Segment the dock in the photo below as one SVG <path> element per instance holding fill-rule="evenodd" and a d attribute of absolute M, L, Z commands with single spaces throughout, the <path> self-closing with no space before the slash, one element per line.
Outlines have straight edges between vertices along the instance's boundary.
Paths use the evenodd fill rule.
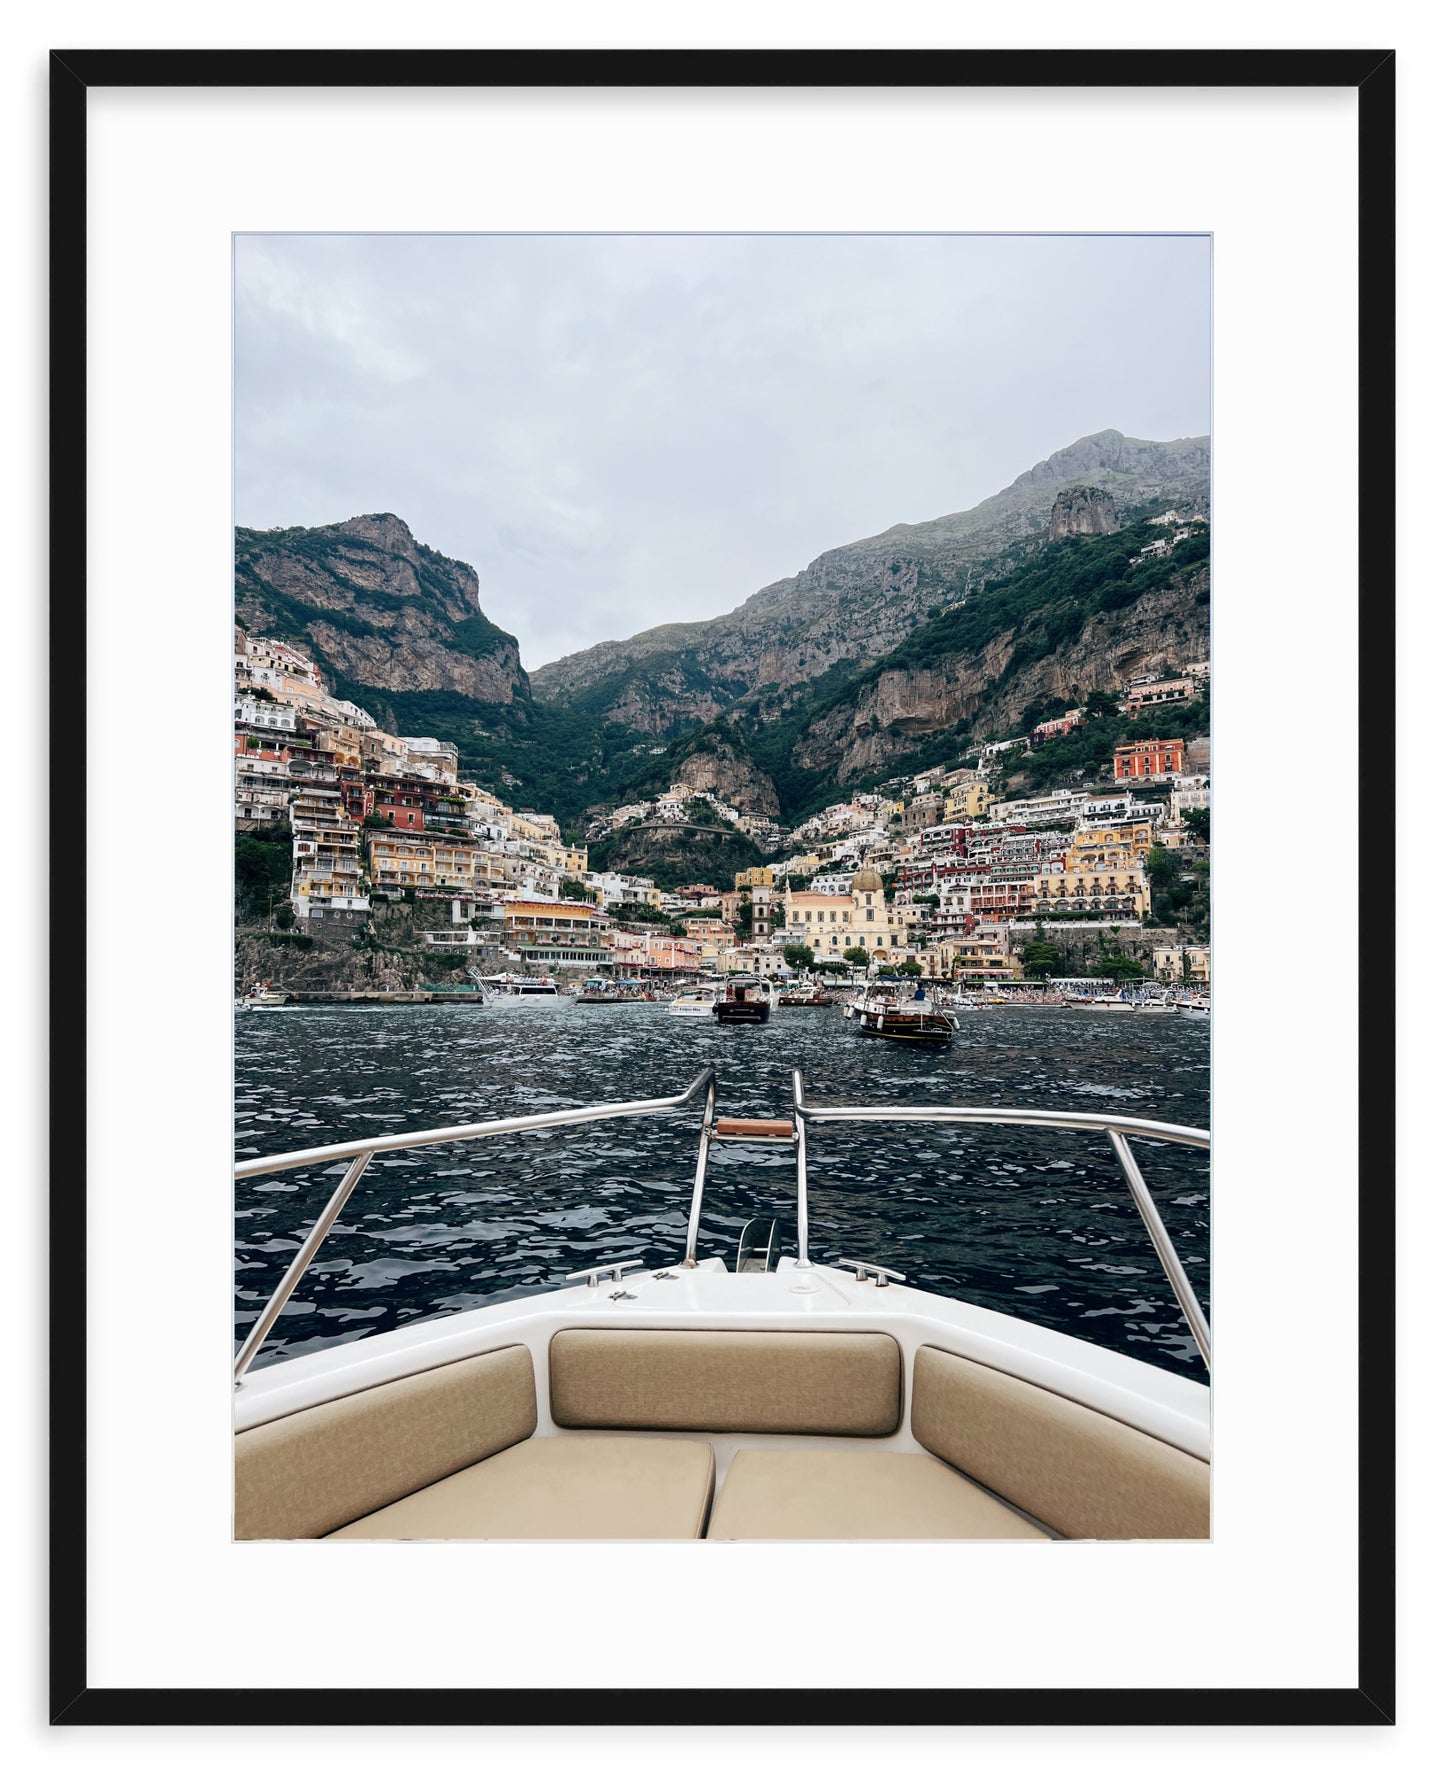
<path fill-rule="evenodd" d="M 384 990 L 362 989 L 328 991 L 285 988 L 277 988 L 285 993 L 286 1003 L 294 1005 L 331 1005 L 348 1004 L 403 1005 L 442 1004 L 480 1010 L 485 1002 L 484 995 L 477 991 L 439 989 Z"/>

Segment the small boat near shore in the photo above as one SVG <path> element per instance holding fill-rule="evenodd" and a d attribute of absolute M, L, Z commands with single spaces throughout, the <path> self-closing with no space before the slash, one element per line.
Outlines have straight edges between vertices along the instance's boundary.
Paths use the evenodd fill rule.
<path fill-rule="evenodd" d="M 809 992 L 803 992 L 795 990 L 781 993 L 776 1000 L 779 1009 L 812 1008 L 829 1008 L 833 1002 L 825 991 L 820 989 Z"/>
<path fill-rule="evenodd" d="M 951 1042 L 958 1026 L 955 1016 L 948 1010 L 937 1006 L 925 994 L 905 1001 L 893 995 L 874 992 L 856 1001 L 852 1010 L 859 1034 L 918 1045 L 944 1046 Z"/>
<path fill-rule="evenodd" d="M 668 1014 L 675 1016 L 710 1017 L 721 989 L 717 984 L 700 984 L 684 990 L 671 1000 L 667 1007 Z"/>
<path fill-rule="evenodd" d="M 489 1003 L 500 1008 L 506 1006 L 548 1004 L 569 1004 L 571 999 L 561 994 L 556 981 L 549 976 L 529 976 L 504 973 L 496 976 L 480 978 L 479 983 L 487 989 Z"/>
<path fill-rule="evenodd" d="M 637 981 L 612 981 L 600 978 L 588 979 L 574 996 L 578 1005 L 627 1005 L 653 1002 L 655 995 L 647 990 Z"/>
<path fill-rule="evenodd" d="M 723 1026 L 765 1024 L 769 1018 L 772 1002 L 772 996 L 769 983 L 753 976 L 728 983 L 722 996 L 711 1006 L 711 1013 L 718 1025 Z"/>
<path fill-rule="evenodd" d="M 235 1006 L 237 1010 L 277 1009 L 286 1006 L 289 1001 L 288 994 L 283 991 L 273 990 L 269 981 L 255 984 L 248 992 L 236 999 Z"/>

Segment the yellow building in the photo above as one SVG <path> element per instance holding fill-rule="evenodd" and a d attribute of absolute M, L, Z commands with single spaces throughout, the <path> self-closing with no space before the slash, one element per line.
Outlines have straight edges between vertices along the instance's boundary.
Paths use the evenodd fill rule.
<path fill-rule="evenodd" d="M 927 977 L 945 980 L 957 979 L 967 982 L 1007 981 L 1020 979 L 1022 971 L 1020 962 L 1008 952 L 1007 932 L 1001 927 L 980 926 L 972 935 L 946 938 L 921 953 L 918 958 Z"/>
<path fill-rule="evenodd" d="M 472 893 L 490 879 L 490 861 L 471 842 L 438 834 L 417 833 L 391 827 L 371 833 L 369 848 L 370 874 L 374 890 L 391 893 L 399 889 Z"/>
<path fill-rule="evenodd" d="M 1121 918 L 1143 918 L 1150 910 L 1150 889 L 1141 866 L 1119 868 L 1066 869 L 1063 873 L 1039 876 L 1036 882 L 1035 915 L 1040 918 L 1067 912 L 1115 916 Z"/>
<path fill-rule="evenodd" d="M 758 888 L 772 888 L 774 884 L 774 871 L 771 865 L 754 867 L 735 874 L 734 887 L 736 892 Z"/>
<path fill-rule="evenodd" d="M 360 770 L 363 762 L 363 731 L 353 726 L 339 723 L 317 728 L 314 733 L 314 742 L 318 755 L 333 768 Z"/>
<path fill-rule="evenodd" d="M 1145 866 L 1152 841 L 1152 825 L 1146 819 L 1078 829 L 1066 853 L 1064 872 L 1037 877 L 1035 913 L 1044 918 L 1052 912 L 1082 912 L 1142 919 L 1150 910 L 1150 892 Z"/>
<path fill-rule="evenodd" d="M 1076 830 L 1067 855 L 1067 867 L 1083 869 L 1127 865 L 1135 859 L 1141 868 L 1152 845 L 1152 824 L 1147 820 L 1119 822 Z"/>
<path fill-rule="evenodd" d="M 843 951 L 851 947 L 874 950 L 896 950 L 907 946 L 906 923 L 901 911 L 895 912 L 886 902 L 882 879 L 876 870 L 864 867 L 853 876 L 849 895 L 835 895 L 786 892 L 783 897 L 784 927 L 788 944 L 809 944 L 818 958 L 841 958 Z"/>
<path fill-rule="evenodd" d="M 979 782 L 968 782 L 956 786 L 949 792 L 944 806 L 943 817 L 945 821 L 982 817 L 995 799 L 984 784 Z"/>
<path fill-rule="evenodd" d="M 1183 983 L 1187 977 L 1189 983 L 1207 989 L 1210 983 L 1210 948 L 1206 945 L 1153 949 L 1152 956 L 1156 978 L 1173 983 Z M 1188 962 L 1187 976 L 1184 963 Z"/>

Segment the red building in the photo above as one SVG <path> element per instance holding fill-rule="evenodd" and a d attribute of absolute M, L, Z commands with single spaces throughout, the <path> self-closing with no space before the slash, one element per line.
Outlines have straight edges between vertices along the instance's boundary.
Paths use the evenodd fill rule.
<path fill-rule="evenodd" d="M 372 811 L 397 829 L 420 832 L 425 828 L 425 811 L 424 796 L 419 784 L 391 785 L 378 783 L 375 788 Z"/>
<path fill-rule="evenodd" d="M 343 777 L 338 783 L 338 789 L 342 798 L 342 803 L 349 817 L 360 823 L 373 811 L 374 793 L 370 787 L 358 780 Z"/>
<path fill-rule="evenodd" d="M 1127 780 L 1183 773 L 1184 767 L 1184 741 L 1180 739 L 1154 739 L 1116 747 L 1114 755 L 1115 780 Z"/>

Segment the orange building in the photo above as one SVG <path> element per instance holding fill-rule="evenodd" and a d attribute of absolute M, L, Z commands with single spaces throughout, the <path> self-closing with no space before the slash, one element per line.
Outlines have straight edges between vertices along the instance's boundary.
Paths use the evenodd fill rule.
<path fill-rule="evenodd" d="M 1180 739 L 1154 739 L 1116 747 L 1114 755 L 1115 780 L 1127 780 L 1182 772 L 1184 768 L 1184 741 Z"/>

